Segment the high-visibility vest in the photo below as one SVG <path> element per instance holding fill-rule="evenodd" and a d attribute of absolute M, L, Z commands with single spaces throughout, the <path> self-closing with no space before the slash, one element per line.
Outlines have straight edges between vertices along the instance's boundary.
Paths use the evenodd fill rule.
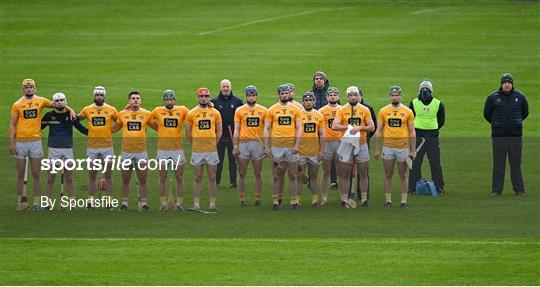
<path fill-rule="evenodd" d="M 415 125 L 414 123 L 416 129 L 427 130 L 434 130 L 438 129 L 437 114 L 440 106 L 440 102 L 437 98 L 433 98 L 429 105 L 425 105 L 422 101 L 417 98 L 413 99 L 413 105 L 416 116 L 415 117 Z"/>

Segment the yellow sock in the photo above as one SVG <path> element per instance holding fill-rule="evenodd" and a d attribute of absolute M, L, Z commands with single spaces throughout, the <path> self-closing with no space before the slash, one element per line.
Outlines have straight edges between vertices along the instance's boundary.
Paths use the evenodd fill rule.
<path fill-rule="evenodd" d="M 261 194 L 257 193 L 255 195 L 255 199 L 258 200 L 262 199 L 261 198 Z"/>
<path fill-rule="evenodd" d="M 167 202 L 166 196 L 160 196 L 160 201 L 162 204 L 166 204 Z"/>
<path fill-rule="evenodd" d="M 407 199 L 408 195 L 407 193 L 402 193 L 401 196 L 401 203 L 407 203 Z"/>
<path fill-rule="evenodd" d="M 391 193 L 389 194 L 385 194 L 386 202 L 391 202 L 392 201 L 391 198 Z"/>
<path fill-rule="evenodd" d="M 183 197 L 177 197 L 177 205 L 183 205 Z"/>
<path fill-rule="evenodd" d="M 318 194 L 313 194 L 311 195 L 312 203 L 314 203 L 318 202 Z"/>
<path fill-rule="evenodd" d="M 341 194 L 341 201 L 347 201 L 348 197 L 348 195 L 346 194 Z"/>
<path fill-rule="evenodd" d="M 243 201 L 241 202 L 245 201 L 245 193 L 239 193 L 239 197 L 240 201 Z"/>
<path fill-rule="evenodd" d="M 217 205 L 216 204 L 216 197 L 210 197 L 209 202 L 210 200 L 210 205 L 213 206 Z"/>
<path fill-rule="evenodd" d="M 39 204 L 40 200 L 40 198 L 38 197 L 34 197 L 34 204 Z"/>
<path fill-rule="evenodd" d="M 361 193 L 361 202 L 363 202 L 367 200 L 367 193 Z"/>
<path fill-rule="evenodd" d="M 276 205 L 278 204 L 279 196 L 278 194 L 272 194 L 272 198 L 273 204 L 277 204 Z"/>
<path fill-rule="evenodd" d="M 193 201 L 194 199 L 194 205 L 200 206 L 200 198 L 198 197 L 194 197 Z"/>

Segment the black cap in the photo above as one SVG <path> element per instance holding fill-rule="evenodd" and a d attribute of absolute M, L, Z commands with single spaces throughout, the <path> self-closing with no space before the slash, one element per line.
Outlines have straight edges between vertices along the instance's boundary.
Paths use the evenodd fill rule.
<path fill-rule="evenodd" d="M 513 84 L 513 79 L 512 75 L 508 73 L 504 73 L 501 77 L 500 81 L 501 83 L 502 84 L 506 82 L 511 82 L 509 83 Z"/>

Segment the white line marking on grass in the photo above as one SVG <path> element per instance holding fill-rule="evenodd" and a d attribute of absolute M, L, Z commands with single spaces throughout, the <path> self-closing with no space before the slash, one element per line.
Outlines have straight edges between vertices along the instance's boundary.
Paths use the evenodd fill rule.
<path fill-rule="evenodd" d="M 304 15 L 316 13 L 325 11 L 340 10 L 350 8 L 348 7 L 343 7 L 339 8 L 326 8 L 306 11 L 290 14 L 274 17 L 265 18 L 257 20 L 247 22 L 235 25 L 229 26 L 224 27 L 213 30 L 202 32 L 197 33 L 198 36 L 207 35 L 222 31 L 229 30 L 249 26 L 256 24 L 278 20 L 291 17 Z"/>
<path fill-rule="evenodd" d="M 142 241 L 185 242 L 257 242 L 280 243 L 311 243 L 315 242 L 322 243 L 332 243 L 348 244 L 367 243 L 390 244 L 402 244 L 406 243 L 421 244 L 439 244 L 452 245 L 456 244 L 471 245 L 482 245 L 486 244 L 493 245 L 540 245 L 540 242 L 498 241 L 488 240 L 490 241 L 476 240 L 448 240 L 426 239 L 367 239 L 325 239 L 315 238 L 297 239 L 275 238 L 52 238 L 30 237 L 19 238 L 13 237 L 2 238 L 2 240 L 39 240 L 62 241 Z"/>
<path fill-rule="evenodd" d="M 445 7 L 441 8 L 437 8 L 429 9 L 419 10 L 411 12 L 410 11 L 410 15 L 426 14 L 429 13 L 438 11 L 442 11 L 448 9 Z"/>

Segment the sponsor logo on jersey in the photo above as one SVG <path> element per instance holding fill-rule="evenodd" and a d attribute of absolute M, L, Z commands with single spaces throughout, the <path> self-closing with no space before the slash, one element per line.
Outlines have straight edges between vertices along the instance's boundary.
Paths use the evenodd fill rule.
<path fill-rule="evenodd" d="M 178 126 L 178 119 L 172 118 L 164 118 L 164 124 L 163 122 L 164 127 L 169 128 L 177 128 Z"/>
<path fill-rule="evenodd" d="M 278 124 L 281 125 L 291 125 L 292 123 L 292 118 L 289 116 L 279 116 L 278 119 Z"/>
<path fill-rule="evenodd" d="M 106 119 L 104 118 L 106 117 L 93 117 L 92 120 L 92 125 L 95 126 L 105 126 Z"/>
<path fill-rule="evenodd" d="M 128 131 L 141 131 L 142 127 L 141 122 L 134 122 L 128 121 L 127 124 Z"/>
<path fill-rule="evenodd" d="M 24 110 L 23 115 L 25 119 L 28 119 L 37 118 L 37 113 L 38 113 L 37 109 L 31 109 L 29 110 Z"/>
<path fill-rule="evenodd" d="M 398 118 L 390 118 L 389 117 L 388 122 L 389 127 L 401 127 L 402 125 L 402 120 Z"/>
<path fill-rule="evenodd" d="M 211 128 L 211 121 L 209 120 L 202 120 L 198 121 L 198 126 L 199 130 L 210 130 Z"/>
<path fill-rule="evenodd" d="M 304 132 L 307 133 L 315 133 L 316 129 L 316 124 L 314 123 L 304 123 Z"/>
<path fill-rule="evenodd" d="M 259 127 L 260 125 L 260 119 L 257 117 L 247 117 L 246 119 L 246 123 L 247 127 Z"/>

